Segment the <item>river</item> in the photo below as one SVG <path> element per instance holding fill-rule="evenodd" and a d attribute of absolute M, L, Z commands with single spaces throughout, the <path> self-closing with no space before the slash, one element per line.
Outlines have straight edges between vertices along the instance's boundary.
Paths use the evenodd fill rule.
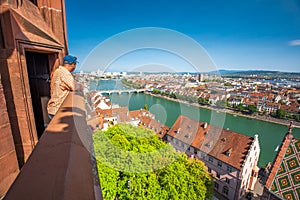
<path fill-rule="evenodd" d="M 288 129 L 288 127 L 284 125 L 253 119 L 222 112 L 207 109 L 172 101 L 162 98 L 141 93 L 139 94 L 121 94 L 123 95 L 114 94 L 110 96 L 112 104 L 118 104 L 121 106 L 127 106 L 130 111 L 143 108 L 145 104 L 147 104 L 151 113 L 155 114 L 157 120 L 166 125 L 171 127 L 179 115 L 184 115 L 193 119 L 205 122 L 249 136 L 259 135 L 259 139 L 261 150 L 258 166 L 266 166 L 267 162 L 272 162 L 276 154 L 275 149 L 281 142 Z M 91 89 L 106 90 L 121 89 L 125 88 L 120 81 L 110 80 L 102 80 L 99 84 L 91 82 Z M 293 128 L 293 137 L 300 138 L 300 128 Z"/>

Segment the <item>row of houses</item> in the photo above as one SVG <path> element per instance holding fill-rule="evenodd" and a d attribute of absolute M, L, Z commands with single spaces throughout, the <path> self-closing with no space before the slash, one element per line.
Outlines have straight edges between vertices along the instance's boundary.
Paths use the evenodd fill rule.
<path fill-rule="evenodd" d="M 148 89 L 154 88 L 167 93 L 174 93 L 176 94 L 206 99 L 210 105 L 215 106 L 217 102 L 223 100 L 228 102 L 231 107 L 237 106 L 241 104 L 245 106 L 252 105 L 256 105 L 258 111 L 262 113 L 269 114 L 275 112 L 279 109 L 285 110 L 289 114 L 300 115 L 300 106 L 298 102 L 300 99 L 300 91 L 294 88 L 280 86 L 269 83 L 263 83 L 258 81 L 248 80 L 236 80 L 226 79 L 224 83 L 209 82 L 205 83 L 195 82 L 192 83 L 182 77 L 180 77 L 173 75 L 158 77 L 160 76 L 150 76 L 136 77 L 129 77 L 129 80 Z"/>

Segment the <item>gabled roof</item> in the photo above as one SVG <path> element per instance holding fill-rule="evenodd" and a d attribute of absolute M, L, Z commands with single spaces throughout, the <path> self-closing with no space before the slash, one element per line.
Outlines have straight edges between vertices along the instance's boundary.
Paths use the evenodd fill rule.
<path fill-rule="evenodd" d="M 248 152 L 253 141 L 253 138 L 245 135 L 241 134 L 228 130 L 222 129 L 222 131 L 215 145 L 214 145 L 212 150 L 208 153 L 209 155 L 214 157 L 221 161 L 229 164 L 234 167 L 238 169 L 241 169 L 244 162 L 244 160 Z M 227 153 L 229 152 L 230 154 Z"/>
<path fill-rule="evenodd" d="M 292 129 L 292 122 L 289 129 L 283 140 L 280 148 L 276 156 L 272 166 L 271 171 L 267 180 L 265 186 L 268 190 L 274 193 L 284 199 L 296 200 L 300 200 L 300 140 L 293 138 L 291 133 Z"/>
<path fill-rule="evenodd" d="M 200 146 L 203 140 L 205 131 L 204 128 L 204 122 L 200 122 L 187 117 L 182 115 L 180 115 L 175 122 L 167 134 L 185 143 L 200 149 Z"/>
<path fill-rule="evenodd" d="M 254 138 L 241 134 L 228 130 L 223 129 L 209 124 L 205 122 L 200 122 L 189 118 L 185 116 L 180 115 L 170 130 L 167 134 L 183 142 L 212 156 L 221 161 L 229 164 L 237 169 L 241 169 L 245 158 L 251 145 Z"/>

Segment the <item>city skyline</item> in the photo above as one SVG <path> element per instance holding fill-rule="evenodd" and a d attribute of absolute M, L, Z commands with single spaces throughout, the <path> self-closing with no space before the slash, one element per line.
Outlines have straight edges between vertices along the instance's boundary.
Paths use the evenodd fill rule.
<path fill-rule="evenodd" d="M 300 54 L 300 3 L 292 0 L 286 1 L 235 1 L 226 2 L 222 1 L 206 2 L 191 1 L 187 3 L 178 0 L 170 2 L 157 0 L 149 2 L 132 1 L 92 1 L 88 4 L 75 4 L 67 0 L 66 7 L 69 46 L 71 54 L 78 56 L 80 62 L 78 68 L 82 70 L 82 65 L 95 48 L 116 35 L 127 31 L 147 27 L 156 27 L 175 31 L 197 42 L 207 53 L 214 63 L 216 69 L 237 70 L 266 70 L 292 72 L 300 72 L 300 62 L 298 58 Z M 110 63 L 110 67 L 119 69 L 109 71 L 129 71 L 140 67 L 154 64 L 158 66 L 166 66 L 172 71 L 193 71 L 193 67 L 180 55 L 158 49 L 140 49 L 136 51 L 131 51 Z M 102 64 L 93 61 L 95 66 Z"/>

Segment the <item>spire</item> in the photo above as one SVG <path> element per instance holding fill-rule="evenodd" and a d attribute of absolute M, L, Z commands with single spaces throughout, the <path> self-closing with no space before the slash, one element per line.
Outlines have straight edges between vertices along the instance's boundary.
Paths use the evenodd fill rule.
<path fill-rule="evenodd" d="M 291 121 L 289 127 L 288 133 L 291 134 L 292 132 L 292 130 L 294 126 L 293 125 L 293 121 Z"/>
<path fill-rule="evenodd" d="M 286 135 L 287 138 L 291 140 L 292 138 L 293 140 L 292 130 L 294 126 L 293 124 L 293 120 L 292 122 L 291 120 L 288 131 Z"/>

